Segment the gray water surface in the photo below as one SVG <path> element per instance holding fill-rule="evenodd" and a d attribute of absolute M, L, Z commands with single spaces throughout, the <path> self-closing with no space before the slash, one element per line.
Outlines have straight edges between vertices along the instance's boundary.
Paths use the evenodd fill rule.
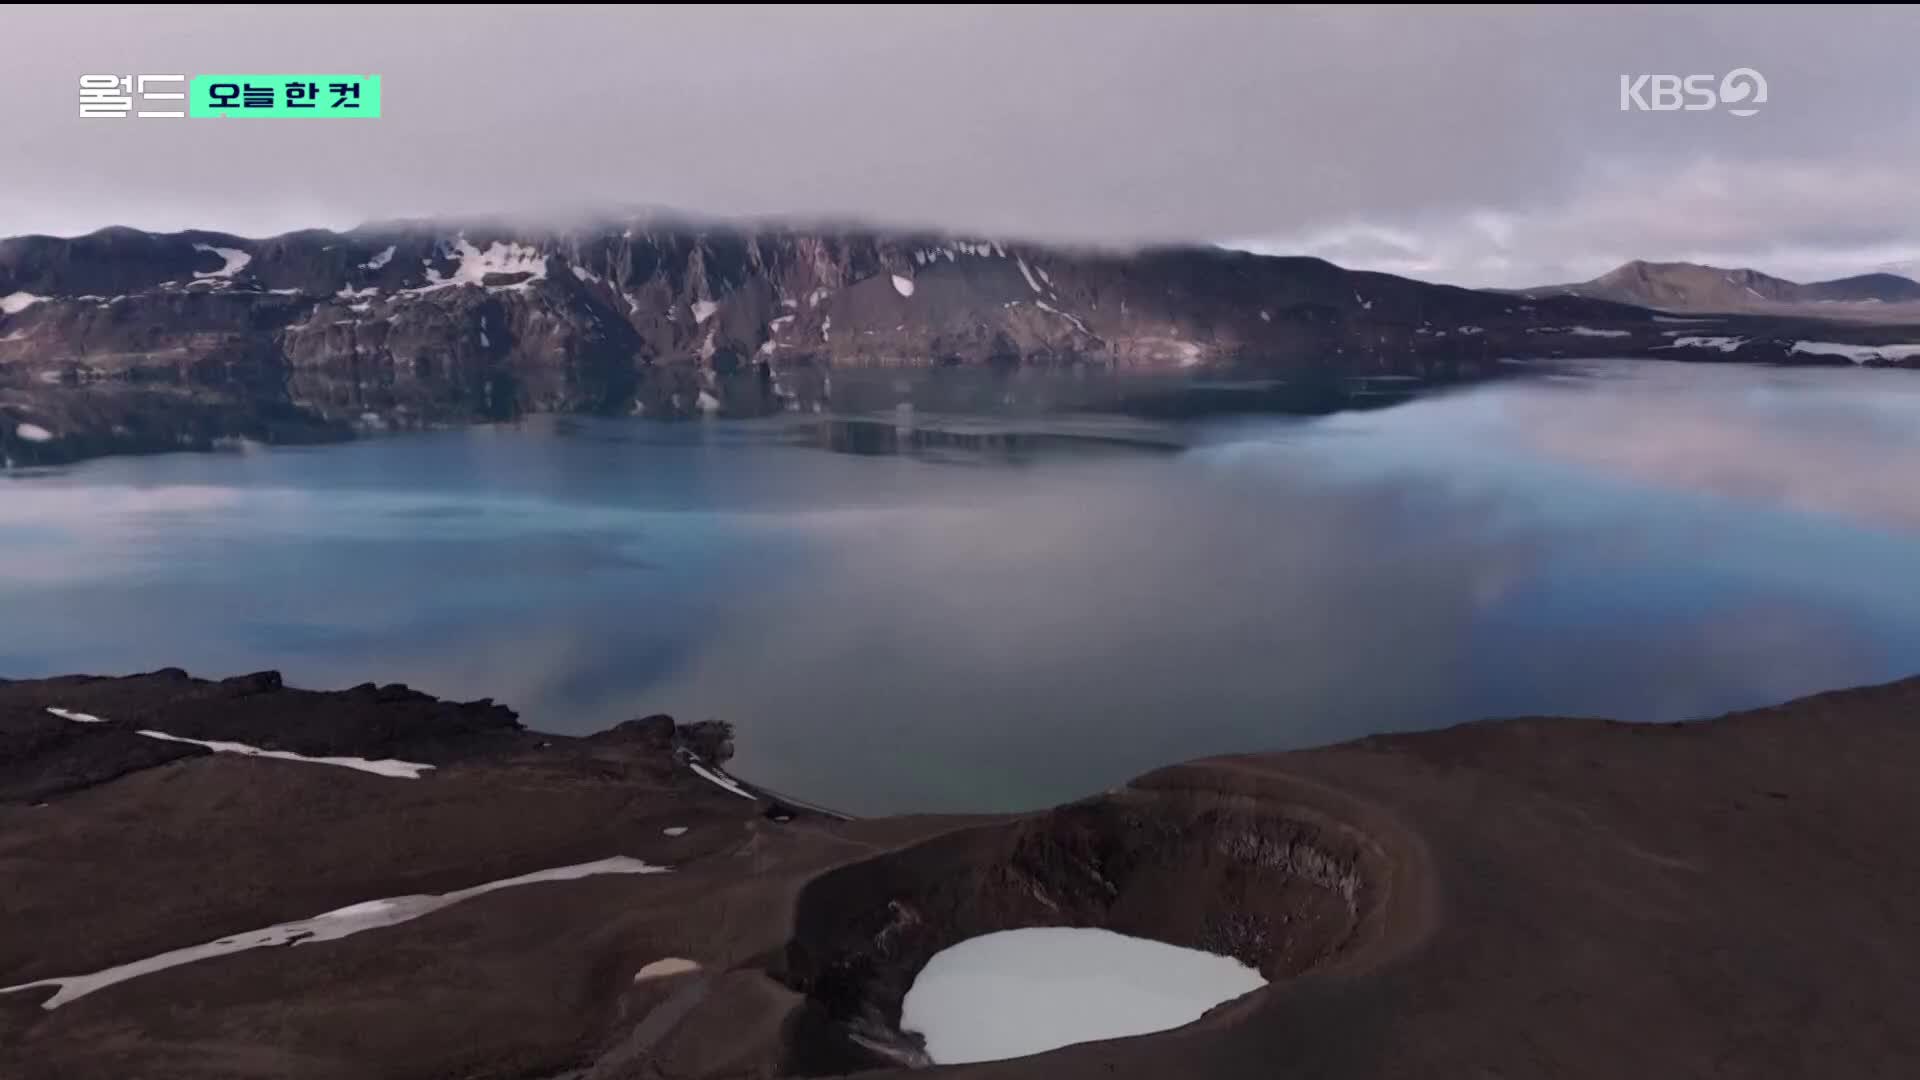
<path fill-rule="evenodd" d="M 1680 720 L 1920 671 L 1920 375 L 1900 371 L 1789 370 L 1619 362 L 1555 377 L 1490 384 L 1369 413 L 1224 421 L 1154 431 L 1185 451 L 894 456 L 847 455 L 795 442 L 790 422 L 544 422 L 382 439 L 335 447 L 103 460 L 56 472 L 0 478 L 0 676 L 126 672 L 176 665 L 210 677 L 278 667 L 298 686 L 403 681 L 444 696 L 500 698 L 535 728 L 582 734 L 651 711 L 738 724 L 741 775 L 849 812 L 1018 809 L 1078 797 L 1167 762 L 1216 752 L 1294 747 L 1497 715 L 1547 713 Z"/>

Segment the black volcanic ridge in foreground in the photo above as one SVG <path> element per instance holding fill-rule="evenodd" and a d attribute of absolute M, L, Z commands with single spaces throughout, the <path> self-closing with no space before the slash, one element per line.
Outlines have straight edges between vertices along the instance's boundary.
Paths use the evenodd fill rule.
<path fill-rule="evenodd" d="M 1095 926 L 1232 956 L 1259 968 L 1270 983 L 1172 1031 L 947 1070 L 977 1077 L 1913 1076 L 1920 1062 L 1909 1006 L 1920 997 L 1920 859 L 1909 840 L 1920 821 L 1910 779 L 1920 767 L 1920 678 L 1679 725 L 1525 717 L 1284 753 L 1239 755 L 1171 765 L 1109 792 L 1037 814 L 845 820 L 782 800 L 725 773 L 729 731 L 652 715 L 584 739 L 530 732 L 494 702 L 445 702 L 398 686 L 303 692 L 266 673 L 214 683 L 171 670 L 129 677 L 0 681 L 0 988 L 0 1074 L 10 1078 L 721 1077 L 908 1073 L 926 1061 L 916 1033 L 901 1029 L 900 997 L 931 954 L 974 935 L 1029 926 Z"/>

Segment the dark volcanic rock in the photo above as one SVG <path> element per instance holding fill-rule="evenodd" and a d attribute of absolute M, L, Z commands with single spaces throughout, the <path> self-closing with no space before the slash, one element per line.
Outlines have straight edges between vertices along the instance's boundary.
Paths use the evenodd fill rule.
<path fill-rule="evenodd" d="M 784 975 L 810 1002 L 788 1065 L 804 1075 L 829 1075 L 887 1064 L 926 1064 L 916 1038 L 898 1031 L 902 1000 L 920 969 L 936 952 L 973 936 L 1029 926 L 1099 927 L 1235 957 L 1279 981 L 1319 968 L 1361 939 L 1361 927 L 1379 920 L 1404 838 L 1366 835 L 1351 826 L 1283 804 L 1176 791 L 1127 791 L 1019 821 L 957 832 L 912 849 L 825 875 L 801 894 Z"/>
<path fill-rule="evenodd" d="M 670 749 L 674 746 L 676 727 L 674 719 L 667 714 L 654 714 L 645 717 L 625 721 L 608 730 L 587 737 L 588 742 L 614 744 L 634 743 L 662 750 Z"/>
<path fill-rule="evenodd" d="M 208 751 L 193 745 L 149 739 L 117 725 L 78 723 L 53 716 L 40 707 L 0 707 L 0 803 L 35 803 L 60 794 L 107 782 L 126 774 Z"/>
<path fill-rule="evenodd" d="M 704 761 L 714 764 L 723 764 L 733 756 L 734 752 L 732 724 L 724 721 L 709 720 L 678 727 L 674 734 L 675 744 L 693 753 Z"/>
<path fill-rule="evenodd" d="M 1920 994 L 1920 923 L 1907 899 L 1920 890 L 1912 777 L 1920 765 L 1920 678 L 1681 725 L 1522 717 L 1317 749 L 1210 759 L 1162 769 L 1113 792 L 1045 813 L 972 819 L 771 820 L 781 804 L 724 793 L 680 766 L 663 717 L 596 739 L 504 734 L 496 713 L 454 706 L 429 728 L 494 717 L 458 740 L 495 744 L 414 781 L 228 754 L 196 754 L 0 812 L 0 986 L 92 971 L 368 900 L 455 890 L 617 853 L 672 870 L 498 889 L 396 927 L 153 971 L 47 1012 L 44 990 L 0 995 L 0 1076 L 191 1078 L 769 1077 L 916 1060 L 912 1033 L 897 1031 L 899 997 L 929 955 L 966 935 L 1027 925 L 1107 926 L 1257 962 L 1273 982 L 1176 1030 L 941 1071 L 986 1080 L 1484 1077 L 1907 1077 L 1920 1070 L 1910 1005 Z M 172 670 L 130 678 L 0 682 L 9 759 L 62 753 L 68 737 L 39 725 L 37 710 L 55 700 L 104 715 L 164 715 L 172 722 L 286 700 L 309 733 L 332 724 L 377 741 L 384 710 L 427 710 L 411 690 L 370 686 L 302 699 L 262 678 L 203 683 Z M 636 972 L 668 957 L 694 961 L 679 974 L 635 980 Z M 122 725 L 70 725 L 99 740 Z"/>
<path fill-rule="evenodd" d="M 216 681 L 196 680 L 177 668 L 119 679 L 72 677 L 0 685 L 0 707 L 21 718 L 21 738 L 38 738 L 63 726 L 81 731 L 65 736 L 88 763 L 72 766 L 79 775 L 110 779 L 121 772 L 114 755 L 124 748 L 131 760 L 153 765 L 182 755 L 176 752 L 156 755 L 139 744 L 173 745 L 132 735 L 135 730 L 151 729 L 186 738 L 233 742 L 313 756 L 344 756 L 440 763 L 527 746 L 534 741 L 512 710 L 486 699 L 463 703 L 443 701 L 399 684 L 378 687 L 370 683 L 343 691 L 321 692 L 284 688 L 279 672 L 267 671 Z M 108 723 L 92 725 L 59 720 L 44 711 L 51 706 L 96 715 Z M 138 742 L 101 738 L 122 733 Z"/>

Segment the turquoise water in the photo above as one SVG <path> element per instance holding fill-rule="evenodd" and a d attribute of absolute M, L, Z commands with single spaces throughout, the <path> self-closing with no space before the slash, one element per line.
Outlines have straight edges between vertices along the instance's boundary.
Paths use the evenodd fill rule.
<path fill-rule="evenodd" d="M 500 698 L 535 728 L 581 733 L 656 710 L 739 726 L 737 772 L 796 795 L 854 811 L 1027 808 L 1101 790 L 1160 763 L 1214 752 L 1291 747 L 1496 715 L 1551 713 L 1677 720 L 1920 671 L 1920 376 L 1896 372 L 1624 363 L 1470 389 L 1375 412 L 1161 428 L 1184 452 L 914 458 L 842 455 L 797 442 L 789 423 L 546 422 L 409 436 L 332 447 L 117 459 L 0 481 L 0 676 L 129 671 L 176 665 L 210 677 L 274 667 L 302 686 L 404 681 L 444 696 Z"/>

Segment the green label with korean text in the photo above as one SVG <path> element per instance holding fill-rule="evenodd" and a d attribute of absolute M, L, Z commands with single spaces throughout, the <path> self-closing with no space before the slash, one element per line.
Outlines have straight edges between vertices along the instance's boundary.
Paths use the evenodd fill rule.
<path fill-rule="evenodd" d="M 377 75 L 307 74 L 195 75 L 190 82 L 189 115 L 194 118 L 226 117 L 378 118 L 381 112 L 381 77 Z"/>

